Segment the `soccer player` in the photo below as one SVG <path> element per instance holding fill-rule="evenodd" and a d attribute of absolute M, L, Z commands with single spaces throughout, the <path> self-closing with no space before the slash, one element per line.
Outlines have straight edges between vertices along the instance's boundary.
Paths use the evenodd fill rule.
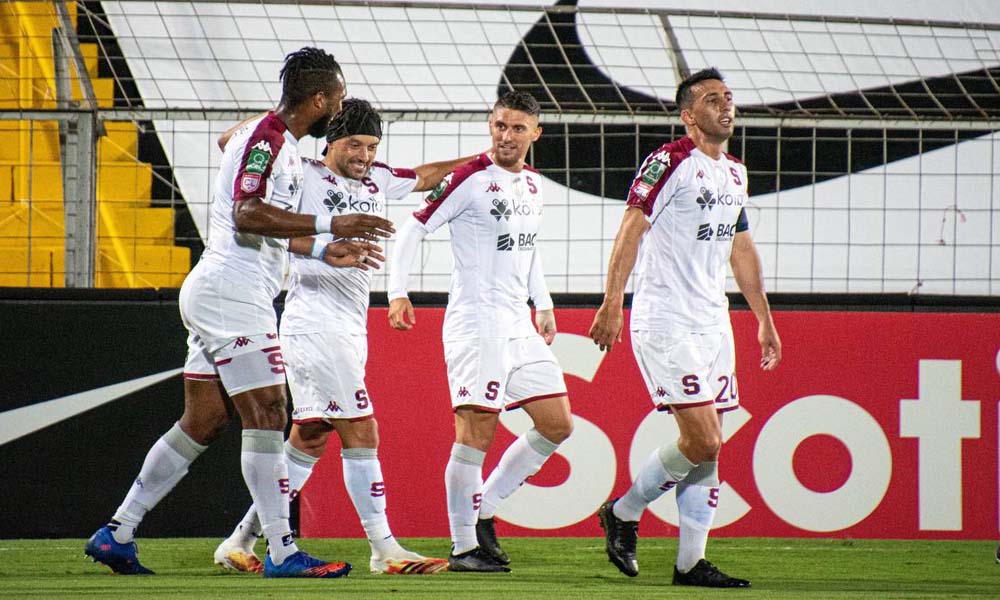
<path fill-rule="evenodd" d="M 297 495 L 325 450 L 331 431 L 336 431 L 342 443 L 341 456 L 345 485 L 364 527 L 371 549 L 370 571 L 377 573 L 398 574 L 430 574 L 448 567 L 445 559 L 427 558 L 403 548 L 392 535 L 386 515 L 386 489 L 377 452 L 378 434 L 373 405 L 364 381 L 367 356 L 367 317 L 372 271 L 334 268 L 306 254 L 291 259 L 291 281 L 280 326 L 286 372 L 294 406 L 291 432 L 285 448 L 292 497 Z M 410 192 L 431 190 L 454 168 L 473 157 L 420 165 L 414 169 L 396 169 L 374 161 L 382 135 L 381 116 L 366 100 L 345 99 L 342 110 L 331 120 L 322 162 L 303 158 L 304 173 L 302 211 L 323 214 L 384 214 L 386 200 L 404 199 Z M 241 522 L 215 552 L 215 562 L 233 570 L 258 571 L 261 564 L 253 550 L 260 529 L 256 506 L 252 506 Z M 330 233 L 291 241 L 295 246 L 324 248 L 332 239 Z M 234 128 L 219 140 L 224 147 Z"/>
<path fill-rule="evenodd" d="M 456 169 L 426 198 L 426 205 L 402 225 L 391 261 L 389 289 L 389 322 L 397 330 L 408 330 L 415 325 L 414 311 L 405 291 L 410 267 L 422 238 L 447 223 L 455 262 L 443 330 L 443 338 L 455 424 L 456 438 L 445 474 L 452 549 L 448 564 L 451 571 L 508 571 L 509 559 L 497 542 L 493 518 L 498 505 L 543 465 L 572 431 L 572 419 L 562 371 L 549 347 L 556 332 L 553 304 L 546 288 L 536 241 L 542 212 L 542 177 L 524 161 L 531 145 L 541 134 L 538 102 L 526 92 L 507 92 L 495 103 L 489 122 L 493 149 Z M 485 455 L 492 444 L 501 409 L 524 408 L 535 426 L 511 444 L 484 485 L 481 473 Z M 527 300 L 535 303 L 535 330 Z"/>
<path fill-rule="evenodd" d="M 638 575 L 636 552 L 638 521 L 646 506 L 668 490 L 675 489 L 680 518 L 680 539 L 672 584 L 714 587 L 749 587 L 751 582 L 724 574 L 704 558 L 707 539 L 719 501 L 718 457 L 721 445 L 721 413 L 738 407 L 734 345 L 725 292 L 725 264 L 728 259 L 737 283 L 759 323 L 758 338 L 762 352 L 761 369 L 773 370 L 781 360 L 781 346 L 763 286 L 760 260 L 752 240 L 744 207 L 747 200 L 747 171 L 742 163 L 722 150 L 735 129 L 733 96 L 717 70 L 711 67 L 691 75 L 679 84 L 675 98 L 688 135 L 661 147 L 644 160 L 629 190 L 626 210 L 611 253 L 604 299 L 589 333 L 600 349 L 610 351 L 622 338 L 624 285 L 638 262 L 631 316 L 631 334 L 634 353 L 655 407 L 674 414 L 681 436 L 652 452 L 626 494 L 601 506 L 599 513 L 610 561 L 629 577 Z"/>
<path fill-rule="evenodd" d="M 205 252 L 182 286 L 179 300 L 182 319 L 189 332 L 185 376 L 185 408 L 181 419 L 152 446 L 130 491 L 108 525 L 99 529 L 86 544 L 85 553 L 120 574 L 152 574 L 139 561 L 133 535 L 144 516 L 185 476 L 189 466 L 228 425 L 233 407 L 240 415 L 243 427 L 241 460 L 243 476 L 257 509 L 270 549 L 263 568 L 264 577 L 335 577 L 347 574 L 350 564 L 321 561 L 298 550 L 289 526 L 288 471 L 283 450 L 283 432 L 286 418 L 285 375 L 273 306 L 286 265 L 287 238 L 329 232 L 344 238 L 374 239 L 392 233 L 392 223 L 375 215 L 341 216 L 298 214 L 303 176 L 296 144 L 305 134 L 323 135 L 331 118 L 340 108 L 346 89 L 339 63 L 323 50 L 307 47 L 288 55 L 280 74 L 283 95 L 276 110 L 240 129 L 225 150 L 215 186 L 210 238 Z M 379 248 L 365 241 L 345 241 L 318 249 L 325 261 L 338 265 L 375 266 Z"/>

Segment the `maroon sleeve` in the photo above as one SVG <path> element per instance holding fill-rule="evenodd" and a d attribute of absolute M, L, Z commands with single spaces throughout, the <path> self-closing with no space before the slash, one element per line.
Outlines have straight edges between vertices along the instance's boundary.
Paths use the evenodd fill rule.
<path fill-rule="evenodd" d="M 235 202 L 255 197 L 263 198 L 266 192 L 266 181 L 270 177 L 274 163 L 285 141 L 282 132 L 273 127 L 272 119 L 269 115 L 259 122 L 244 147 L 234 182 L 233 201 Z"/>

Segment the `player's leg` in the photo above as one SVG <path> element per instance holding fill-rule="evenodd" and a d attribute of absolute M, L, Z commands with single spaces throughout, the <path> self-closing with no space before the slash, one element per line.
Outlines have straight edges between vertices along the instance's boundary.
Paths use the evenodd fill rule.
<path fill-rule="evenodd" d="M 512 352 L 517 358 L 507 385 L 508 408 L 522 407 L 532 419 L 534 427 L 520 436 L 506 449 L 497 466 L 491 473 L 484 484 L 481 509 L 477 526 L 477 536 L 480 546 L 502 564 L 509 564 L 509 558 L 500 545 L 496 535 L 494 516 L 501 502 L 516 491 L 527 478 L 535 474 L 571 433 L 573 425 L 563 374 L 551 351 L 537 335 L 527 339 L 512 341 Z"/>
<path fill-rule="evenodd" d="M 289 477 L 289 464 L 286 456 L 283 430 L 286 422 L 285 370 L 276 334 L 235 338 L 216 354 L 216 365 L 243 423 L 243 438 L 241 460 L 243 474 L 261 523 L 261 530 L 268 543 L 268 553 L 264 563 L 264 577 L 339 577 L 348 573 L 351 566 L 344 563 L 327 563 L 300 552 L 293 538 L 289 522 L 289 501 L 292 487 Z"/>
<path fill-rule="evenodd" d="M 680 448 L 698 464 L 676 487 L 676 500 L 680 519 L 678 553 L 672 582 L 676 585 L 691 585 L 709 587 L 749 587 L 750 581 L 728 576 L 705 559 L 707 541 L 720 500 L 719 493 L 718 460 L 721 441 L 722 411 L 738 408 L 739 401 L 735 375 L 735 354 L 731 330 L 716 334 L 719 346 L 707 382 L 714 400 L 712 407 L 717 414 L 714 420 L 707 415 L 697 415 L 703 422 L 691 424 L 688 413 L 694 409 L 677 409 L 674 414 L 681 429 Z"/>
<path fill-rule="evenodd" d="M 86 543 L 85 554 L 96 561 L 105 564 L 118 574 L 147 574 L 153 572 L 139 564 L 137 547 L 133 540 L 135 531 L 148 511 L 157 505 L 187 473 L 189 466 L 228 425 L 233 408 L 218 379 L 214 368 L 198 337 L 192 334 L 189 338 L 189 352 L 185 367 L 185 409 L 181 419 L 156 442 L 148 452 L 137 477 L 108 525 L 98 530 Z"/>
<path fill-rule="evenodd" d="M 289 502 L 295 499 L 310 476 L 313 468 L 322 455 L 332 427 L 321 420 L 302 423 L 293 423 L 289 438 L 284 445 L 285 458 L 288 469 Z M 229 537 L 218 546 L 214 554 L 214 561 L 227 569 L 258 573 L 263 571 L 263 564 L 255 554 L 254 547 L 258 538 L 263 534 L 256 506 L 252 504 L 243 518 Z"/>
<path fill-rule="evenodd" d="M 378 429 L 376 419 L 372 418 L 338 419 L 332 422 L 342 442 L 342 463 L 345 486 L 361 521 L 371 548 L 370 570 L 374 573 L 395 574 L 429 574 L 441 571 L 447 566 L 447 559 L 428 558 L 403 548 L 392 534 L 386 512 L 386 488 L 378 455 Z"/>
<path fill-rule="evenodd" d="M 476 572 L 506 572 L 510 569 L 497 562 L 480 548 L 477 540 L 476 529 L 483 485 L 482 468 L 486 452 L 492 444 L 498 420 L 498 410 L 470 405 L 455 408 L 455 425 L 456 437 L 446 469 L 445 475 L 448 515 L 452 544 L 452 549 L 449 558 L 449 570 Z"/>

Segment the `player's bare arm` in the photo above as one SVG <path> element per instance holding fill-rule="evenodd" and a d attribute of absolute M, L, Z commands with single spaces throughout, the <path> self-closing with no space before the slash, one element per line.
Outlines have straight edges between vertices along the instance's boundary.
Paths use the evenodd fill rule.
<path fill-rule="evenodd" d="M 295 238 L 329 231 L 338 237 L 359 239 L 373 242 L 380 238 L 388 237 L 396 231 L 391 221 L 374 215 L 366 214 L 356 214 L 328 217 L 293 213 L 268 204 L 256 197 L 234 203 L 233 216 L 237 231 L 262 235 L 275 238 Z M 327 223 L 319 221 L 330 218 L 328 229 Z"/>
<path fill-rule="evenodd" d="M 436 187 L 445 176 L 459 166 L 468 162 L 476 158 L 479 153 L 472 155 L 450 160 L 429 163 L 418 166 L 413 169 L 417 176 L 417 183 L 413 190 L 415 192 L 429 191 Z"/>
<path fill-rule="evenodd" d="M 365 271 L 371 268 L 378 269 L 385 260 L 382 247 L 365 241 L 341 240 L 329 242 L 313 237 L 300 237 L 291 239 L 289 243 L 289 251 L 302 256 L 311 256 L 331 266 L 341 268 L 357 268 Z"/>
<path fill-rule="evenodd" d="M 623 307 L 625 286 L 637 259 L 640 242 L 649 225 L 641 208 L 631 207 L 626 210 L 618 233 L 615 240 L 610 258 L 604 299 L 596 314 L 590 330 L 590 336 L 602 351 L 611 351 L 615 342 L 622 342 L 621 332 L 624 324 Z"/>
<path fill-rule="evenodd" d="M 761 348 L 761 369 L 766 370 L 773 370 L 782 359 L 782 346 L 774 323 L 765 291 L 760 258 L 749 232 L 745 231 L 735 234 L 730 260 L 735 281 L 746 299 L 759 324 L 758 338 Z"/>

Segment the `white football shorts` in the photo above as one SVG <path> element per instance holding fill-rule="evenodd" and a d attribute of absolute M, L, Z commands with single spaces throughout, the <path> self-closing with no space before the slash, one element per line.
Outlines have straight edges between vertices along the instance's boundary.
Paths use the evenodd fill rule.
<path fill-rule="evenodd" d="M 277 329 L 277 323 L 272 301 L 265 292 L 226 279 L 217 272 L 207 274 L 196 267 L 184 282 L 179 297 L 179 303 L 182 320 L 188 331 L 188 352 L 184 370 L 185 378 L 199 380 L 220 379 L 230 397 L 246 391 L 285 383 L 285 369 Z"/>
<path fill-rule="evenodd" d="M 373 418 L 373 407 L 364 382 L 368 348 L 367 335 L 353 335 L 334 332 L 290 334 L 281 337 L 287 362 L 287 377 L 293 403 L 292 420 L 297 423 L 341 419 L 355 421 Z"/>
<path fill-rule="evenodd" d="M 712 405 L 720 412 L 731 410 L 739 406 L 738 390 L 735 371 L 735 350 L 731 327 L 724 330 L 702 333 L 672 333 L 657 331 L 631 331 L 633 351 L 653 403 L 658 410 L 669 411 L 673 408 Z"/>
<path fill-rule="evenodd" d="M 444 346 L 452 404 L 454 408 L 462 406 L 475 406 L 491 412 L 499 412 L 503 409 L 511 410 L 530 402 L 568 395 L 563 372 L 550 348 L 538 334 L 521 338 L 482 338 L 445 342 Z"/>

